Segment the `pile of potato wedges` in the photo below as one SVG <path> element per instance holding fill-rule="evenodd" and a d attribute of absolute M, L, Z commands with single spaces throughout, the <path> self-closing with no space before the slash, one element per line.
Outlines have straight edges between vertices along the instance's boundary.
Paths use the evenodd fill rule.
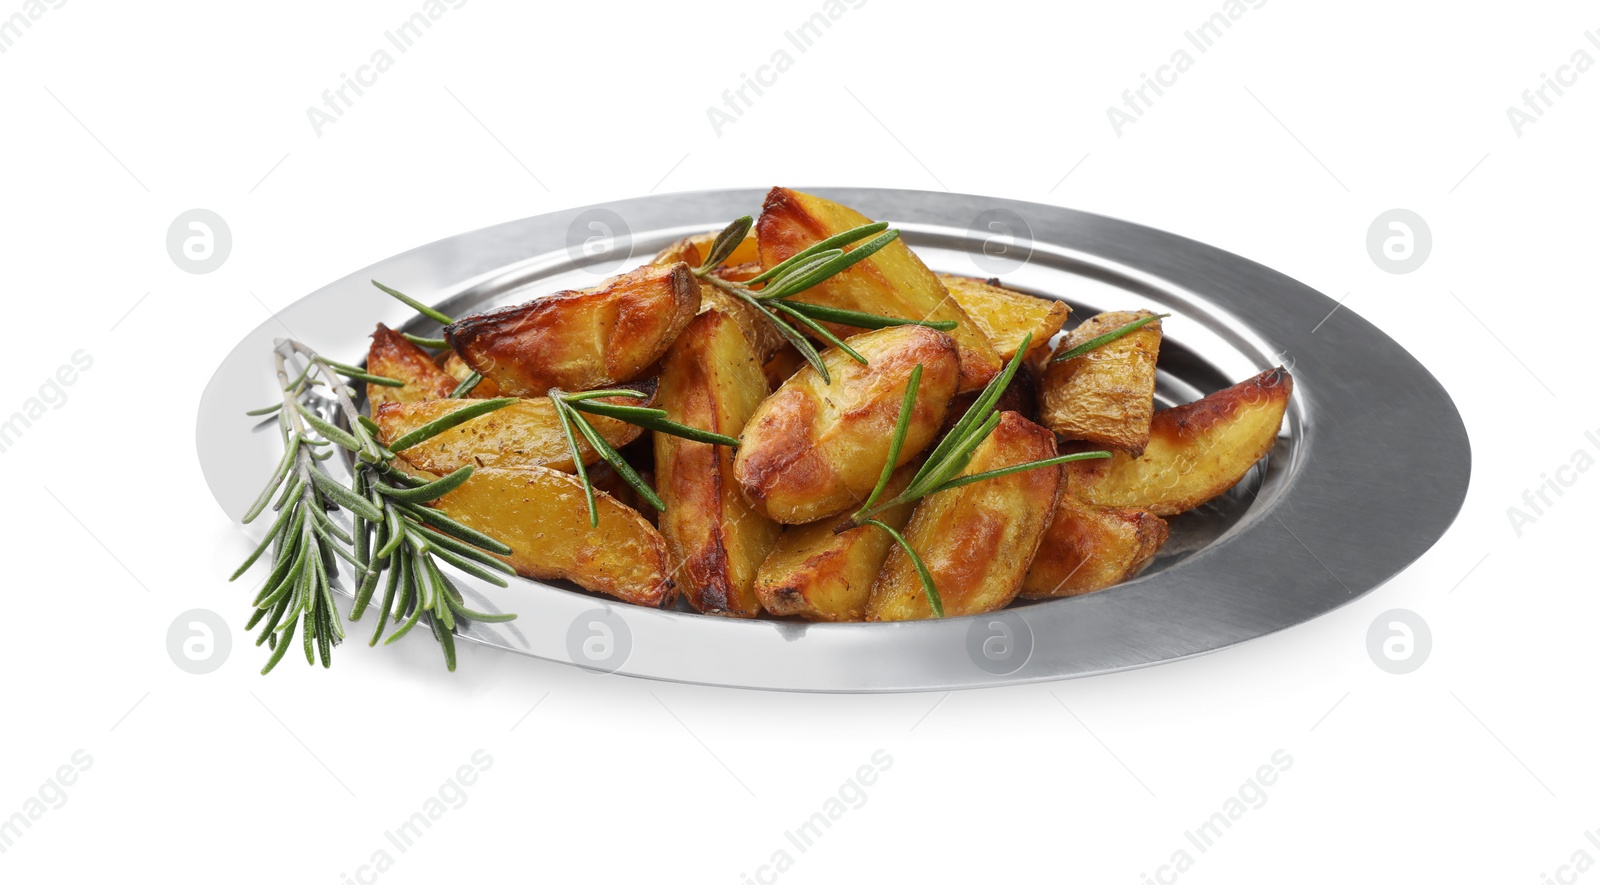
<path fill-rule="evenodd" d="M 982 387 L 1030 340 L 1023 367 L 1000 400 L 1000 421 L 963 471 L 969 475 L 1077 451 L 1105 450 L 1113 456 L 1027 470 L 938 492 L 882 513 L 928 566 L 948 617 L 999 610 L 1017 600 L 1072 596 L 1103 589 L 1137 576 L 1168 538 L 1168 519 L 1202 505 L 1232 488 L 1275 443 L 1293 386 L 1289 373 L 1278 367 L 1186 405 L 1157 411 L 1154 396 L 1162 329 L 1160 319 L 1071 360 L 1051 358 L 1148 313 L 1113 312 L 1085 318 L 1063 335 L 1068 307 L 987 281 L 934 272 L 900 239 L 794 299 L 904 319 L 956 321 L 950 332 L 912 324 L 873 330 L 828 326 L 868 360 L 865 366 L 835 347 L 822 351 L 827 383 L 752 305 L 695 276 L 713 234 L 676 242 L 649 263 L 590 288 L 556 293 L 457 320 L 444 328 L 449 349 L 435 356 L 381 324 L 373 336 L 366 369 L 405 384 L 367 388 L 372 417 L 385 443 L 485 396 L 517 397 L 518 402 L 460 425 L 398 454 L 406 469 L 425 478 L 473 465 L 472 478 L 432 505 L 511 546 L 506 562 L 527 578 L 561 579 L 630 603 L 734 617 L 766 616 L 824 621 L 889 621 L 934 616 L 910 557 L 879 527 L 846 522 L 880 480 L 913 368 L 922 368 L 903 444 L 883 500 L 893 499 Z M 593 415 L 587 420 L 656 490 L 666 509 L 649 507 L 580 438 L 578 448 L 597 493 L 598 525 L 594 527 L 551 392 L 620 387 L 645 391 L 672 421 L 739 439 L 738 448 L 697 442 Z M 851 208 L 791 189 L 774 188 L 751 232 L 714 274 L 732 281 L 748 279 L 823 239 L 869 222 Z M 474 371 L 483 379 L 466 399 L 448 396 Z"/>

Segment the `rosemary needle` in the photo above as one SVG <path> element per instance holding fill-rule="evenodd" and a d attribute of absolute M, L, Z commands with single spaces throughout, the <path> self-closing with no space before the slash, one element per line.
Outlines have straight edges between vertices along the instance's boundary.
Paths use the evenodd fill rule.
<path fill-rule="evenodd" d="M 1144 326 L 1163 318 L 1170 317 L 1172 314 L 1159 314 L 1139 318 L 1113 330 L 1095 337 L 1051 358 L 1051 363 L 1066 361 L 1083 355 L 1120 338 Z"/>
<path fill-rule="evenodd" d="M 390 465 L 396 451 L 421 442 L 475 417 L 517 401 L 513 398 L 477 401 L 408 433 L 388 448 L 377 442 L 374 423 L 356 410 L 349 391 L 336 375 L 378 378 L 321 356 L 297 341 L 285 340 L 273 350 L 283 401 L 256 414 L 276 414 L 285 447 L 284 455 L 244 519 L 254 521 L 273 500 L 277 515 L 263 540 L 233 575 L 236 580 L 270 550 L 272 566 L 247 626 L 263 625 L 256 643 L 272 650 L 262 673 L 269 672 L 282 660 L 297 628 L 307 661 L 330 666 L 332 649 L 345 635 L 331 594 L 339 560 L 348 562 L 357 583 L 350 620 L 358 620 L 369 606 L 380 578 L 388 576 L 373 643 L 391 618 L 405 623 L 388 641 L 404 634 L 426 615 L 432 632 L 441 645 L 448 669 L 455 669 L 454 632 L 467 610 L 451 606 L 451 586 L 436 560 L 475 577 L 503 584 L 508 567 L 493 555 L 510 553 L 508 546 L 422 506 L 460 487 L 473 473 L 470 466 L 433 480 L 416 479 Z M 352 478 L 348 484 L 332 477 L 322 466 L 335 446 L 352 453 Z M 327 388 L 345 423 L 343 427 L 323 417 L 308 395 L 317 387 Z M 336 506 L 351 514 L 353 532 L 334 522 L 326 512 Z M 290 358 L 305 360 L 306 367 L 291 380 L 288 366 Z"/>
<path fill-rule="evenodd" d="M 913 564 L 935 617 L 943 617 L 943 603 L 933 577 L 912 545 L 898 532 L 876 518 L 878 514 L 921 498 L 973 483 L 1025 471 L 1081 460 L 1110 458 L 1111 452 L 1095 451 L 1052 457 L 962 476 L 978 446 L 991 434 L 1001 417 L 995 410 L 998 400 L 1018 370 L 1031 342 L 1030 334 L 1025 336 L 1016 353 L 1001 372 L 994 377 L 928 457 L 902 492 L 887 502 L 878 503 L 891 478 L 907 435 L 921 376 L 921 364 L 913 368 L 891 438 L 886 462 L 875 487 L 854 515 L 834 529 L 836 534 L 864 525 L 874 525 L 889 533 Z"/>
<path fill-rule="evenodd" d="M 946 331 L 956 328 L 953 321 L 910 320 L 787 300 L 862 261 L 894 241 L 900 234 L 883 222 L 870 223 L 827 237 L 744 282 L 728 281 L 713 274 L 749 233 L 754 220 L 748 215 L 734 220 L 717 235 L 708 249 L 706 259 L 694 272 L 697 277 L 750 305 L 788 341 L 819 374 L 825 383 L 831 383 L 830 374 L 816 347 L 796 327 L 796 323 L 864 365 L 868 360 L 820 324 L 819 320 L 853 327 L 873 329 L 896 325 L 922 325 Z M 844 247 L 857 244 L 847 252 Z"/>

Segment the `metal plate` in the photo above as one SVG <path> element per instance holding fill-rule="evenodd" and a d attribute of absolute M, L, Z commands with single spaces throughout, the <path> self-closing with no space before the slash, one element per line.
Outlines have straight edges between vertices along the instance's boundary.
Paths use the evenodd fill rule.
<path fill-rule="evenodd" d="M 1142 666 L 1209 652 L 1309 620 L 1369 592 L 1415 560 L 1441 536 L 1459 511 L 1470 477 L 1470 444 L 1456 409 L 1441 385 L 1399 345 L 1351 311 L 1304 285 L 1251 261 L 1173 234 L 1053 206 L 967 195 L 874 189 L 805 188 L 901 228 L 905 239 L 934 270 L 1002 278 L 1006 285 L 1069 302 L 1076 322 L 1099 310 L 1148 308 L 1170 313 L 1159 358 L 1159 404 L 1183 403 L 1282 363 L 1295 375 L 1294 394 L 1276 447 L 1234 491 L 1199 511 L 1175 518 L 1168 547 L 1139 579 L 1087 596 L 1017 606 L 991 615 L 905 623 L 831 624 L 736 620 L 632 607 L 564 585 L 516 579 L 508 589 L 462 580 L 471 607 L 519 613 L 512 623 L 470 626 L 467 639 L 543 658 L 649 678 L 741 687 L 825 691 L 935 690 L 1058 679 Z M 441 240 L 374 264 L 303 298 L 247 335 L 220 366 L 202 396 L 196 432 L 200 463 L 217 502 L 235 519 L 247 508 L 280 454 L 276 432 L 253 432 L 243 410 L 276 399 L 269 354 L 274 339 L 290 333 L 324 354 L 356 362 L 377 320 L 428 335 L 435 331 L 367 283 L 374 277 L 457 315 L 581 285 L 643 262 L 666 243 L 760 209 L 762 190 L 727 190 L 651 196 L 542 215 Z M 1381 457 L 1371 457 L 1373 439 L 1387 440 Z M 257 539 L 266 526 L 246 527 Z"/>

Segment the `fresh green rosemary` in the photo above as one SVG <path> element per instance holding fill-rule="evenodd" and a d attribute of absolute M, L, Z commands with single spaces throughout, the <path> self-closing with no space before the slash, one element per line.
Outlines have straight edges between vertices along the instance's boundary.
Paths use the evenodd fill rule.
<path fill-rule="evenodd" d="M 1050 363 L 1061 362 L 1078 357 L 1118 339 L 1144 326 L 1163 318 L 1170 317 L 1172 314 L 1160 314 L 1139 318 L 1113 330 L 1091 339 L 1051 358 Z"/>
<path fill-rule="evenodd" d="M 921 364 L 913 367 L 892 436 L 887 460 L 876 485 L 863 504 L 849 519 L 834 529 L 837 534 L 863 525 L 874 525 L 888 532 L 912 562 L 921 581 L 935 617 L 944 617 L 943 603 L 931 574 L 917 553 L 902 535 L 875 517 L 883 512 L 925 497 L 969 484 L 1029 470 L 1083 460 L 1110 458 L 1111 452 L 1097 450 L 1032 461 L 965 476 L 960 475 L 971 461 L 976 448 L 991 434 L 1001 418 L 995 407 L 1026 356 L 1031 340 L 1031 334 L 1025 336 L 1016 353 L 1000 373 L 994 377 L 927 458 L 903 491 L 888 501 L 878 503 L 893 474 L 908 431 L 922 372 Z"/>
<path fill-rule="evenodd" d="M 579 436 L 647 502 L 659 511 L 665 511 L 665 504 L 645 480 L 594 428 L 581 412 L 608 417 L 643 428 L 706 443 L 736 447 L 738 439 L 687 426 L 670 420 L 663 409 L 599 402 L 600 398 L 613 397 L 648 399 L 651 395 L 636 389 L 620 388 L 574 392 L 552 389 L 547 393 L 558 415 L 578 479 L 583 487 L 592 527 L 598 527 L 599 517 L 594 488 L 582 459 L 578 442 Z M 374 280 L 373 285 L 434 320 L 449 325 L 454 319 Z M 458 410 L 427 426 L 432 427 L 446 421 L 453 421 L 437 433 L 484 413 L 475 406 Z M 466 397 L 483 377 L 474 370 L 451 394 L 451 398 Z M 731 253 L 732 246 L 720 247 L 721 238 L 711 254 L 720 254 L 719 263 Z M 396 441 L 396 452 L 416 442 L 407 439 L 416 432 Z"/>
<path fill-rule="evenodd" d="M 883 222 L 867 224 L 821 240 L 762 273 L 743 282 L 726 281 L 713 273 L 745 238 L 753 224 L 752 216 L 741 216 L 721 231 L 708 249 L 705 261 L 693 271 L 696 276 L 752 306 L 817 370 L 825 383 L 831 383 L 830 375 L 816 347 L 790 321 L 796 322 L 863 365 L 868 360 L 820 323 L 825 321 L 859 328 L 874 329 L 900 325 L 920 325 L 946 331 L 956 328 L 956 321 L 911 320 L 789 300 L 793 296 L 849 268 L 895 240 L 900 234 Z M 860 242 L 847 252 L 842 247 Z"/>
<path fill-rule="evenodd" d="M 357 621 L 368 606 L 380 576 L 389 577 L 371 645 L 380 638 L 388 617 L 403 624 L 386 642 L 403 636 L 426 614 L 451 671 L 455 668 L 454 632 L 457 618 L 485 621 L 509 620 L 516 615 L 478 613 L 465 607 L 462 595 L 438 565 L 441 561 L 465 573 L 505 587 L 504 573 L 515 572 L 489 553 L 509 554 L 511 548 L 423 505 L 459 487 L 472 473 L 470 465 L 430 483 L 391 466 L 395 453 L 471 418 L 512 403 L 514 399 L 485 400 L 418 428 L 387 447 L 377 441 L 372 423 L 357 411 L 350 391 L 336 373 L 383 385 L 397 383 L 328 360 L 296 341 L 280 341 L 273 352 L 283 400 L 251 414 L 276 414 L 285 452 L 267 484 L 242 520 L 249 524 L 271 506 L 278 514 L 266 536 L 229 580 L 240 578 L 270 547 L 272 567 L 246 629 L 267 620 L 256 642 L 273 650 L 262 672 L 270 672 L 285 655 L 296 626 L 301 630 L 307 662 L 331 665 L 331 647 L 345 636 L 331 595 L 339 557 L 351 564 L 357 584 L 350 620 Z M 350 430 L 324 419 L 305 399 L 314 387 L 326 386 Z M 332 455 L 335 446 L 353 453 L 353 480 L 349 486 L 330 476 L 320 464 Z M 327 515 L 335 505 L 352 513 L 353 531 L 346 531 Z M 306 362 L 303 370 L 291 380 L 288 361 L 294 356 Z"/>
<path fill-rule="evenodd" d="M 570 456 L 576 467 L 576 473 L 584 488 L 592 528 L 598 526 L 598 514 L 593 487 L 582 459 L 575 432 L 645 500 L 658 511 L 664 511 L 666 506 L 659 496 L 637 472 L 593 427 L 581 412 L 605 416 L 644 428 L 704 443 L 737 447 L 738 439 L 691 427 L 669 420 L 666 410 L 596 401 L 603 397 L 626 397 L 645 399 L 650 395 L 634 389 L 619 388 L 571 393 L 552 388 L 548 394 L 561 420 Z"/>

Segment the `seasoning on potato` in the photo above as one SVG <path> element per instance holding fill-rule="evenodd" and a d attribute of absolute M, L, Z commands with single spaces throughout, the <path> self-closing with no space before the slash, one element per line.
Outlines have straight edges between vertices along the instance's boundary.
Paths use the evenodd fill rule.
<path fill-rule="evenodd" d="M 734 452 L 727 447 L 654 432 L 656 487 L 666 507 L 659 515 L 660 528 L 668 544 L 675 577 L 689 605 L 703 613 L 753 618 L 762 611 L 754 588 L 757 569 L 777 539 L 779 526 L 755 511 L 741 493 L 734 477 Z M 671 421 L 730 436 L 738 435 L 769 391 L 760 360 L 734 318 L 715 309 L 700 313 L 679 336 L 663 359 L 657 395 Z"/>
<path fill-rule="evenodd" d="M 700 284 L 684 262 L 666 266 L 648 265 L 612 278 L 595 287 L 561 292 L 460 319 L 444 328 L 444 336 L 468 367 L 495 382 L 501 395 L 544 396 L 552 387 L 582 391 L 636 379 L 657 361 L 700 308 Z"/>
<path fill-rule="evenodd" d="M 942 273 L 937 275 L 952 297 L 991 343 L 1003 362 L 1013 357 L 1026 336 L 1031 342 L 1030 349 L 1048 350 L 1048 340 L 1062 328 L 1070 313 L 1069 307 L 1063 302 L 1037 297 L 1003 288 L 996 280 L 985 280 Z"/>
<path fill-rule="evenodd" d="M 890 536 L 876 526 L 864 525 L 836 533 L 836 518 L 786 528 L 759 568 L 755 589 L 764 608 L 773 615 L 801 617 L 813 621 L 863 621 L 873 585 L 893 542 Z M 908 502 L 880 513 L 876 518 L 898 531 L 910 518 L 916 502 Z M 904 490 L 917 470 L 914 462 L 898 469 L 885 488 L 884 497 L 890 500 Z"/>
<path fill-rule="evenodd" d="M 374 332 L 368 354 L 366 369 L 373 374 L 405 382 L 404 386 L 396 387 L 368 383 L 367 398 L 373 409 L 384 403 L 412 403 L 449 397 L 459 382 L 439 367 L 427 353 L 399 333 L 380 323 Z"/>
<path fill-rule="evenodd" d="M 864 261 L 798 295 L 794 300 L 918 321 L 956 321 L 956 326 L 950 333 L 960 351 L 960 391 L 981 388 L 1003 365 L 989 340 L 903 240 L 895 240 Z M 871 221 L 854 209 L 808 194 L 779 187 L 768 192 L 757 227 L 762 268 L 771 268 L 818 242 Z M 826 324 L 841 338 L 857 330 Z"/>
<path fill-rule="evenodd" d="M 464 484 L 438 499 L 433 505 L 450 517 L 511 547 L 512 553 L 502 558 L 522 576 L 543 579 L 564 579 L 633 604 L 660 608 L 673 602 L 675 585 L 670 576 L 666 541 L 638 512 L 602 493 L 595 495 L 600 519 L 598 528 L 590 525 L 583 486 L 574 475 L 544 467 L 532 466 L 516 468 L 480 468 Z"/>
<path fill-rule="evenodd" d="M 1067 464 L 1070 490 L 1082 500 L 1099 506 L 1143 508 L 1165 517 L 1196 508 L 1232 488 L 1275 444 L 1293 385 L 1291 375 L 1280 366 L 1200 400 L 1155 413 L 1151 423 L 1149 443 L 1138 458 L 1119 452 L 1109 459 Z"/>
<path fill-rule="evenodd" d="M 923 371 L 909 428 L 896 467 L 913 459 L 933 441 L 957 386 L 960 372 L 956 345 L 949 335 L 926 327 L 910 325 L 887 328 L 851 337 L 849 344 L 869 361 L 864 366 L 836 348 L 824 352 L 823 358 L 833 382 L 828 385 L 810 365 L 799 370 L 759 406 L 746 427 L 734 464 L 736 480 L 757 511 L 785 525 L 807 523 L 845 512 L 859 504 L 875 486 L 889 452 L 892 433 L 913 367 L 921 363 Z"/>
<path fill-rule="evenodd" d="M 1017 596 L 1065 485 L 1061 465 L 1020 471 L 936 493 L 920 500 L 902 535 L 922 559 L 933 579 L 947 617 L 995 611 L 1009 604 Z M 1056 456 L 1056 442 L 1049 430 L 1013 412 L 1002 412 L 994 430 L 975 450 L 961 477 Z M 912 560 L 897 546 L 890 551 L 873 587 L 867 611 L 868 621 L 922 620 L 934 614 Z"/>
<path fill-rule="evenodd" d="M 760 359 L 765 361 L 786 346 L 783 336 L 755 307 L 705 281 L 700 281 L 700 312 L 716 308 L 734 318 Z M 690 267 L 700 267 L 715 236 L 707 234 L 679 240 L 657 254 L 652 263 L 667 266 L 682 261 Z M 735 281 L 748 279 L 760 272 L 756 238 L 752 235 L 746 237 L 734 250 L 721 268 L 714 272 L 715 276 Z"/>
<path fill-rule="evenodd" d="M 1139 456 L 1149 439 L 1158 352 L 1162 335 L 1160 319 L 1156 320 L 1076 358 L 1046 363 L 1040 382 L 1040 418 L 1063 441 L 1081 441 Z M 1102 313 L 1088 319 L 1063 339 L 1054 353 L 1061 354 L 1152 313 L 1146 311 Z"/>
<path fill-rule="evenodd" d="M 467 465 L 482 467 L 543 466 L 572 473 L 575 468 L 558 414 L 549 398 L 527 398 L 454 427 L 400 452 L 398 456 L 419 469 L 443 475 Z M 413 403 L 385 403 L 375 408 L 373 416 L 379 430 L 379 440 L 386 445 L 428 423 L 474 404 L 473 399 L 447 399 Z M 590 425 L 613 447 L 620 447 L 641 436 L 642 430 L 634 425 L 601 416 L 589 416 Z M 576 441 L 584 464 L 594 464 L 600 457 L 582 437 Z M 602 402 L 631 403 L 636 401 L 619 398 L 603 398 Z"/>
<path fill-rule="evenodd" d="M 1020 598 L 1041 599 L 1080 595 L 1109 587 L 1135 577 L 1156 554 L 1168 537 L 1169 527 L 1161 517 L 1144 509 L 1098 507 L 1081 502 L 1069 492 L 1061 497 L 1038 552 L 1026 574 Z"/>
<path fill-rule="evenodd" d="M 448 351 L 440 365 L 442 369 L 454 379 L 459 384 L 466 381 L 473 371 L 454 351 Z M 481 398 L 486 399 L 498 397 L 499 393 L 498 385 L 492 380 L 481 376 L 471 390 L 464 395 L 468 398 Z"/>

